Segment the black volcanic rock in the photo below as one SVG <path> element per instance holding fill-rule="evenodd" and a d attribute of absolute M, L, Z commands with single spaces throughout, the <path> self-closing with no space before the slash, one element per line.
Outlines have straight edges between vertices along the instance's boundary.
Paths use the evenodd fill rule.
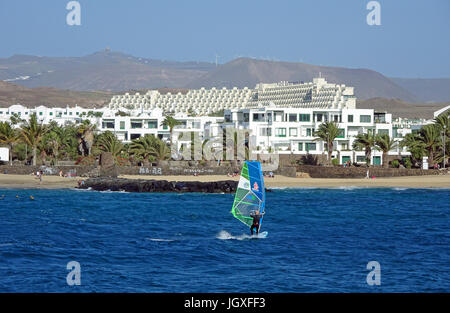
<path fill-rule="evenodd" d="M 164 180 L 125 179 L 123 178 L 99 177 L 97 178 L 91 178 L 81 182 L 79 188 L 82 189 L 90 189 L 98 191 L 104 191 L 108 190 L 113 191 L 140 192 L 174 192 L 181 193 L 190 192 L 213 193 L 235 193 L 238 183 L 239 182 L 230 180 L 213 182 L 200 182 L 196 181 L 182 182 L 171 182 Z"/>

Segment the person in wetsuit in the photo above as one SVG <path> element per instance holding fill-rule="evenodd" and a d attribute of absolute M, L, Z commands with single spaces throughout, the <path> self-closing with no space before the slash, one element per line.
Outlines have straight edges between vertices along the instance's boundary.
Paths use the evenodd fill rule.
<path fill-rule="evenodd" d="M 252 217 L 253 218 L 253 222 L 250 228 L 251 235 L 253 235 L 254 231 L 252 230 L 255 229 L 256 230 L 256 234 L 258 235 L 260 226 L 260 221 L 263 216 L 264 213 L 261 214 L 259 210 L 258 210 L 250 213 L 250 217 Z"/>

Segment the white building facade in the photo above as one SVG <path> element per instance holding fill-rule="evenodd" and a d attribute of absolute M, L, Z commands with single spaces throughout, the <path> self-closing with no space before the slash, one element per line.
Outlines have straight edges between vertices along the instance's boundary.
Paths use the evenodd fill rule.
<path fill-rule="evenodd" d="M 424 125 L 433 122 L 429 120 L 392 119 L 392 115 L 386 112 L 376 112 L 372 109 L 357 109 L 353 87 L 329 83 L 323 78 L 319 77 L 310 82 L 283 82 L 271 84 L 259 84 L 253 89 L 246 88 L 189 90 L 185 93 L 163 94 L 152 89 L 142 96 L 138 93 L 113 96 L 108 106 L 100 109 L 88 109 L 80 107 L 49 108 L 42 106 L 27 108 L 19 104 L 0 109 L 0 121 L 10 121 L 12 116 L 27 121 L 31 115 L 35 113 L 40 123 L 55 122 L 62 126 L 71 123 L 77 124 L 87 119 L 97 126 L 99 132 L 110 131 L 116 134 L 119 140 L 128 143 L 147 134 L 151 134 L 164 140 L 169 140 L 170 130 L 162 125 L 166 114 L 170 114 L 182 123 L 174 128 L 174 142 L 180 141 L 178 147 L 189 140 L 180 134 L 195 132 L 201 140 L 210 139 L 222 142 L 222 130 L 229 127 L 248 130 L 253 137 L 256 153 L 273 152 L 284 154 L 326 154 L 324 143 L 316 140 L 314 134 L 322 122 L 335 121 L 341 132 L 335 142 L 333 156 L 342 164 L 348 161 L 359 163 L 365 163 L 364 151 L 354 151 L 352 147 L 355 138 L 358 134 L 370 132 L 377 134 L 386 134 L 399 141 L 407 134 L 418 130 Z M 371 164 L 382 164 L 382 153 L 373 149 Z M 410 154 L 398 146 L 390 155 L 406 156 Z M 216 117 L 207 114 L 224 110 L 224 116 Z"/>
<path fill-rule="evenodd" d="M 358 134 L 370 132 L 377 134 L 387 134 L 392 137 L 392 114 L 375 112 L 371 109 L 344 108 L 340 109 L 334 108 L 327 109 L 323 108 L 294 108 L 278 107 L 272 105 L 267 107 L 232 110 L 225 111 L 225 126 L 232 127 L 243 130 L 249 130 L 251 136 L 254 136 L 254 153 L 266 153 L 273 152 L 281 154 L 326 154 L 327 150 L 323 141 L 317 141 L 314 134 L 323 122 L 332 121 L 336 122 L 341 132 L 334 142 L 334 148 L 333 157 L 339 158 L 339 163 L 342 164 L 348 161 L 359 163 L 365 163 L 365 156 L 364 151 L 354 151 L 352 147 L 355 138 Z M 377 165 L 382 163 L 381 152 L 373 151 L 371 163 Z M 390 154 L 403 154 L 408 152 L 396 150 Z"/>

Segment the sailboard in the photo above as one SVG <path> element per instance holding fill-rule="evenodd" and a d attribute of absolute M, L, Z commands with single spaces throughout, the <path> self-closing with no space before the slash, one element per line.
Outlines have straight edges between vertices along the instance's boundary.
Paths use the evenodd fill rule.
<path fill-rule="evenodd" d="M 260 162 L 256 161 L 245 161 L 241 171 L 240 179 L 237 188 L 231 212 L 234 217 L 249 227 L 253 224 L 253 219 L 250 214 L 258 210 L 262 215 L 265 211 L 265 189 L 263 175 Z M 261 229 L 262 221 L 262 216 L 259 224 Z M 267 236 L 267 232 L 263 233 Z"/>

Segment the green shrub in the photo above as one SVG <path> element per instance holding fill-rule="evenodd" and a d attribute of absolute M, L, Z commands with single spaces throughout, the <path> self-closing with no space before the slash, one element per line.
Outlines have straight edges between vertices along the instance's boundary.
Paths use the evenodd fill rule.
<path fill-rule="evenodd" d="M 412 167 L 412 162 L 410 158 L 406 158 L 404 161 L 404 166 L 409 169 Z"/>
<path fill-rule="evenodd" d="M 332 160 L 332 165 L 334 166 L 338 166 L 339 164 L 339 159 L 335 158 L 333 159 Z"/>
<path fill-rule="evenodd" d="M 391 167 L 394 168 L 399 168 L 400 164 L 401 163 L 397 160 L 393 160 L 392 162 L 391 160 Z"/>

